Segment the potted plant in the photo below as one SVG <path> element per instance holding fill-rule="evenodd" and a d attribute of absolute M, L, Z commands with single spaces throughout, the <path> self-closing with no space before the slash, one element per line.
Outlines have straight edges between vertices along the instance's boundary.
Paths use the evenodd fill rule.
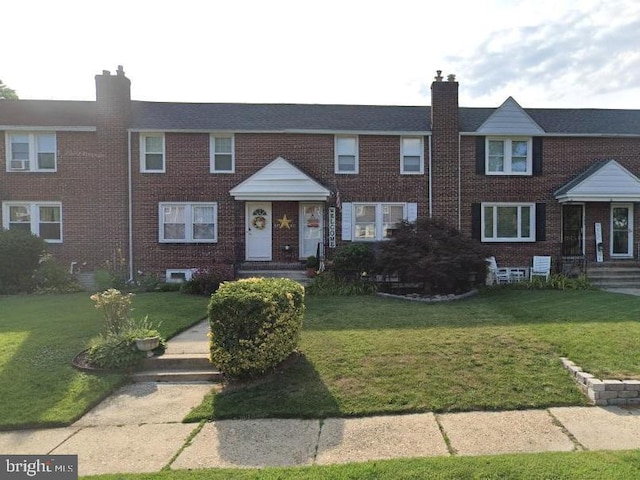
<path fill-rule="evenodd" d="M 153 356 L 153 350 L 159 347 L 161 342 L 161 337 L 159 332 L 154 324 L 150 322 L 148 316 L 146 316 L 141 320 L 134 323 L 131 328 L 130 335 L 134 339 L 137 349 L 141 351 L 147 352 L 147 356 L 149 357 Z"/>
<path fill-rule="evenodd" d="M 312 256 L 307 257 L 306 262 L 306 272 L 307 276 L 311 278 L 315 276 L 318 270 L 319 266 L 319 262 L 317 258 L 317 257 L 312 255 Z"/>

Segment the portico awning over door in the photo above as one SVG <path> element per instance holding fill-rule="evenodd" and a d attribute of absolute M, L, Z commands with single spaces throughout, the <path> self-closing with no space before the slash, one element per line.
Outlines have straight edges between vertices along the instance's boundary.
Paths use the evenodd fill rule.
<path fill-rule="evenodd" d="M 330 191 L 282 157 L 280 156 L 229 191 L 231 195 L 237 200 L 284 201 L 326 201 L 332 195 Z"/>
<path fill-rule="evenodd" d="M 598 162 L 554 192 L 554 196 L 559 203 L 580 202 L 640 202 L 640 179 L 626 169 L 615 160 L 604 160 Z"/>

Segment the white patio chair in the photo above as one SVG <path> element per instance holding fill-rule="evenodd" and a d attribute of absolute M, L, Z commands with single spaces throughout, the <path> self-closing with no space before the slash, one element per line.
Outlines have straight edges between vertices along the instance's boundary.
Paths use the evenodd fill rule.
<path fill-rule="evenodd" d="M 551 256 L 534 256 L 533 259 L 532 266 L 530 270 L 530 281 L 535 277 L 544 277 L 547 282 L 550 276 L 551 270 Z"/>
<path fill-rule="evenodd" d="M 506 283 L 510 283 L 511 279 L 508 268 L 499 268 L 496 260 L 494 256 L 492 256 L 486 259 L 488 266 L 489 273 L 492 283 L 499 284 Z"/>

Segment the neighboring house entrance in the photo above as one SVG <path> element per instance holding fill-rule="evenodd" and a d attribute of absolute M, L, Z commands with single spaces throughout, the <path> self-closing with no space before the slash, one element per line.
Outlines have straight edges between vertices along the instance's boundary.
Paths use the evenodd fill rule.
<path fill-rule="evenodd" d="M 562 206 L 562 255 L 567 257 L 576 256 L 582 256 L 584 253 L 584 225 L 583 204 L 566 204 Z"/>
<path fill-rule="evenodd" d="M 611 256 L 619 258 L 633 258 L 633 204 L 611 204 Z"/>
<path fill-rule="evenodd" d="M 323 203 L 300 203 L 300 258 L 306 258 L 310 256 L 317 256 L 318 244 L 323 242 L 323 233 L 324 229 L 323 218 Z"/>
<path fill-rule="evenodd" d="M 272 206 L 271 202 L 246 202 L 246 260 L 259 261 L 272 261 Z"/>

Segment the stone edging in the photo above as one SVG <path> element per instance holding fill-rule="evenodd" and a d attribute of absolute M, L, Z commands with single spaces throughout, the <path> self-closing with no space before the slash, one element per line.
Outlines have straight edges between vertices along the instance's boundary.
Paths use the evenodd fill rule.
<path fill-rule="evenodd" d="M 446 295 L 436 295 L 427 297 L 419 295 L 398 295 L 380 292 L 375 293 L 378 296 L 388 298 L 394 298 L 411 301 L 426 303 L 432 303 L 452 301 L 458 300 L 470 297 L 476 295 L 479 291 L 476 289 L 470 291 L 463 294 L 457 295 L 452 294 Z"/>
<path fill-rule="evenodd" d="M 587 395 L 593 404 L 599 406 L 606 406 L 610 405 L 623 406 L 636 406 L 640 405 L 640 380 L 602 380 L 595 378 L 592 374 L 585 372 L 573 362 L 565 357 L 560 357 L 564 367 L 569 371 L 581 388 Z"/>

